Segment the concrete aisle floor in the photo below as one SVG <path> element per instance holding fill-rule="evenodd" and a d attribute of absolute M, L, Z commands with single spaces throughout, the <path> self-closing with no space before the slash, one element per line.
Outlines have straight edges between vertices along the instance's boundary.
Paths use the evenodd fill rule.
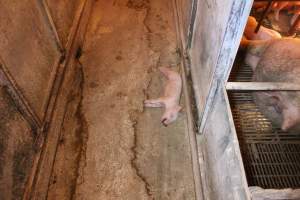
<path fill-rule="evenodd" d="M 81 200 L 142 200 L 150 199 L 191 200 L 195 199 L 195 193 L 191 160 L 189 141 L 187 130 L 186 116 L 183 112 L 178 121 L 169 127 L 163 127 L 160 122 L 161 109 L 143 109 L 143 99 L 158 97 L 162 92 L 164 79 L 156 68 L 160 66 L 171 65 L 176 67 L 179 61 L 179 57 L 177 49 L 172 4 L 170 0 L 116 0 L 112 1 L 98 0 L 94 6 L 88 29 L 83 55 L 80 60 L 84 71 L 84 82 L 82 107 L 87 126 L 88 136 L 85 150 L 86 156 L 81 162 L 75 195 L 76 199 Z"/>

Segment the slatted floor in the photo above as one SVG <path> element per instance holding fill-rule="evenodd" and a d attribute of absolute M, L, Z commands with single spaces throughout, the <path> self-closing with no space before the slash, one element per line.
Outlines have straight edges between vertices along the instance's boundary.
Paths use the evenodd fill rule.
<path fill-rule="evenodd" d="M 274 188 L 278 189 L 283 188 L 300 188 L 300 133 L 288 133 L 281 131 L 279 127 L 273 126 L 269 120 L 262 114 L 254 103 L 251 92 L 230 92 L 229 95 L 232 111 L 242 153 L 244 164 L 249 186 L 259 186 L 263 188 Z M 241 64 L 241 62 L 236 62 L 231 74 L 229 81 L 251 81 L 252 71 L 248 66 Z"/>

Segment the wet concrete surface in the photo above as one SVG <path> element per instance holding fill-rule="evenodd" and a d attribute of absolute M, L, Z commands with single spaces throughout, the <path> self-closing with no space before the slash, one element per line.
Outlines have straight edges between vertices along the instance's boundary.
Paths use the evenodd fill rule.
<path fill-rule="evenodd" d="M 84 80 L 83 73 L 83 69 L 80 63 L 76 63 L 72 66 L 74 70 L 71 76 L 69 75 L 67 79 L 69 83 L 67 99 L 63 116 L 63 122 L 61 127 L 56 150 L 55 157 L 47 194 L 47 200 L 65 200 L 74 199 L 74 196 L 76 189 L 78 173 L 78 169 L 80 166 L 80 161 L 85 159 L 85 153 L 87 137 L 87 132 L 88 132 L 85 119 L 82 112 L 82 102 L 83 96 L 82 96 Z M 55 145 L 51 145 L 52 148 Z"/>
<path fill-rule="evenodd" d="M 22 195 L 25 189 L 27 179 L 30 174 L 32 165 L 34 158 L 36 149 L 34 144 L 35 136 L 29 125 L 18 110 L 13 101 L 9 95 L 5 86 L 0 86 L 0 199 L 22 199 Z"/>
<path fill-rule="evenodd" d="M 164 79 L 157 69 L 158 67 L 169 65 L 176 68 L 180 58 L 178 54 L 173 16 L 172 2 L 167 0 L 128 0 L 119 0 L 109 1 L 99 0 L 95 3 L 88 30 L 82 56 L 80 60 L 83 67 L 84 80 L 81 107 L 81 113 L 86 122 L 87 138 L 83 148 L 85 156 L 82 156 L 79 167 L 76 189 L 73 195 L 73 199 L 84 200 L 133 200 L 154 199 L 191 200 L 195 199 L 195 192 L 185 112 L 182 113 L 177 122 L 168 127 L 161 126 L 160 119 L 163 109 L 145 109 L 142 102 L 147 98 L 153 98 L 159 96 L 163 90 Z"/>

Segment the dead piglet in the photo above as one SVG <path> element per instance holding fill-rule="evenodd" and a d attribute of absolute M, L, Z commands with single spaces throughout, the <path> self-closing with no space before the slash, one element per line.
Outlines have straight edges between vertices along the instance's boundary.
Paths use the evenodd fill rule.
<path fill-rule="evenodd" d="M 155 99 L 145 100 L 144 103 L 145 107 L 165 107 L 165 111 L 161 119 L 161 122 L 166 126 L 173 122 L 177 119 L 179 111 L 181 110 L 181 106 L 179 104 L 181 93 L 182 86 L 182 82 L 181 77 L 179 73 L 174 71 L 169 68 L 165 67 L 160 67 L 159 69 L 167 79 L 167 82 L 165 87 L 163 96 L 159 98 Z"/>
<path fill-rule="evenodd" d="M 253 44 L 254 51 L 259 58 L 257 64 L 251 67 L 254 69 L 253 75 L 253 81 L 258 82 L 287 82 L 296 84 L 300 84 L 300 39 L 279 39 L 275 40 L 267 41 L 258 45 Z M 258 92 L 253 92 L 254 101 L 260 109 L 262 113 L 276 125 L 281 127 L 281 129 L 285 131 L 292 130 L 300 131 L 300 92 L 286 91 L 260 91 Z M 249 47 L 251 52 L 251 44 Z"/>

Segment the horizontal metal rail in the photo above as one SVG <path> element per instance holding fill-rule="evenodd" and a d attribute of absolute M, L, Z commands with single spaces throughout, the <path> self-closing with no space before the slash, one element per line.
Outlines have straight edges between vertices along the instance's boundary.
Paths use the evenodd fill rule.
<path fill-rule="evenodd" d="M 262 90 L 269 91 L 267 90 L 282 91 L 300 91 L 300 85 L 295 83 L 279 82 L 227 82 L 226 87 L 227 90 L 234 90 L 245 91 L 249 91 L 253 90 L 254 91 L 258 90 Z"/>

